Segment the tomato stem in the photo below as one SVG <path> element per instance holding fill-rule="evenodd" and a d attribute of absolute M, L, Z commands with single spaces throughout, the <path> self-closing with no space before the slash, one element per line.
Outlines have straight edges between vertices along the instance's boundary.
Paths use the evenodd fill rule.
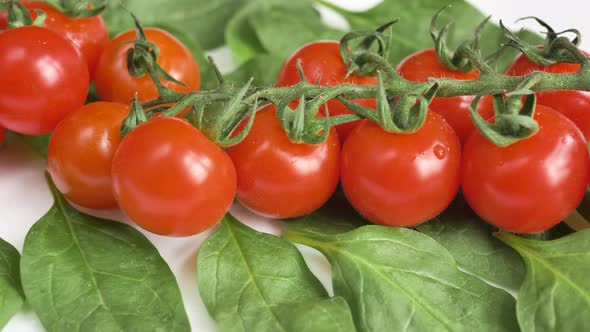
<path fill-rule="evenodd" d="M 358 85 L 349 83 L 329 86 L 308 82 L 299 65 L 300 83 L 289 87 L 251 87 L 249 83 L 243 87 L 225 85 L 223 75 L 214 66 L 220 85 L 214 90 L 193 92 L 189 94 L 174 92 L 166 87 L 159 78 L 170 79 L 167 74 L 160 71 L 156 61 L 157 51 L 137 42 L 139 62 L 158 87 L 159 98 L 142 103 L 145 109 L 158 109 L 162 105 L 182 103 L 163 113 L 170 116 L 187 107 L 192 107 L 193 123 L 214 142 L 220 146 L 227 147 L 237 143 L 248 133 L 244 130 L 237 136 L 231 136 L 238 124 L 255 112 L 253 108 L 269 103 L 275 104 L 280 122 L 291 139 L 296 142 L 319 143 L 326 135 L 320 133 L 333 126 L 363 118 L 376 122 L 388 132 L 410 133 L 418 130 L 424 121 L 430 102 L 434 97 L 479 96 L 495 93 L 496 123 L 489 123 L 476 112 L 477 102 L 472 105 L 471 115 L 475 124 L 485 136 L 497 145 L 506 146 L 535 134 L 539 129 L 533 117 L 535 104 L 534 92 L 557 90 L 579 90 L 590 91 L 590 61 L 576 46 L 577 39 L 572 41 L 558 34 L 551 35 L 549 49 L 551 54 L 560 54 L 560 58 L 582 64 L 579 71 L 573 73 L 559 74 L 544 72 L 535 72 L 522 76 L 510 76 L 499 73 L 488 63 L 479 50 L 479 38 L 487 19 L 480 24 L 471 38 L 462 43 L 451 57 L 444 41 L 446 30 L 436 31 L 434 26 L 436 15 L 431 26 L 433 39 L 438 43 L 438 52 L 447 56 L 448 63 L 462 70 L 477 68 L 480 72 L 479 78 L 471 80 L 458 80 L 450 78 L 432 78 L 425 82 L 412 82 L 401 77 L 386 57 L 389 48 L 388 29 L 395 21 L 373 31 L 352 32 L 342 37 L 340 50 L 344 61 L 349 67 L 349 74 L 353 71 L 360 74 L 375 73 L 379 76 L 379 85 Z M 321 107 L 334 99 L 339 100 L 353 112 L 355 116 L 315 117 Z M 520 49 L 527 55 L 534 50 L 501 25 L 512 46 Z M 378 112 L 355 104 L 353 99 L 377 98 Z M 299 106 L 295 112 L 287 106 L 295 100 L 299 100 Z M 352 45 L 357 49 L 351 49 L 351 41 L 359 41 Z M 136 22 L 139 32 L 142 27 Z M 525 103 L 520 102 L 525 95 Z"/>

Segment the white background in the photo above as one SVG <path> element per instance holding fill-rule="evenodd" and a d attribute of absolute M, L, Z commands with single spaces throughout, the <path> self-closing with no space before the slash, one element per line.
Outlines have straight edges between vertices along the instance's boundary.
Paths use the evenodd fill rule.
<path fill-rule="evenodd" d="M 51 207 L 52 199 L 44 181 L 44 162 L 32 152 L 19 140 L 12 140 L 0 148 L 0 236 L 21 251 L 27 230 Z M 188 238 L 169 238 L 158 236 L 142 231 L 158 249 L 175 274 L 181 289 L 185 305 L 193 330 L 202 332 L 215 331 L 213 322 L 209 317 L 200 299 L 196 283 L 196 257 L 199 246 L 210 235 L 211 231 Z M 524 23 L 514 24 L 515 20 L 520 17 L 533 15 L 544 19 L 558 31 L 574 27 L 590 38 L 590 21 L 587 14 L 590 8 L 587 1 L 509 0 L 470 0 L 484 12 L 493 15 L 493 20 L 502 19 L 507 26 L 516 29 L 522 27 Z M 25 309 L 10 321 L 3 331 L 16 332 L 43 331 L 42 326 L 30 309 Z M 331 290 L 331 283 L 329 279 L 329 267 L 323 257 L 313 250 L 300 247 L 311 269 L 317 275 L 327 288 Z M 232 209 L 232 213 L 239 219 L 259 230 L 275 233 L 279 232 L 278 226 L 268 220 L 252 215 L 236 204 Z M 366 8 L 380 2 L 379 0 L 330 0 L 349 8 Z M 232 69 L 228 51 L 224 48 L 211 53 L 216 59 L 222 70 Z M 119 211 L 106 211 L 98 215 L 126 221 Z M 590 49 L 589 40 L 583 40 L 582 48 Z M 540 31 L 537 25 L 530 23 L 526 25 L 536 31 Z M 338 18 L 328 15 L 328 20 L 338 23 Z"/>

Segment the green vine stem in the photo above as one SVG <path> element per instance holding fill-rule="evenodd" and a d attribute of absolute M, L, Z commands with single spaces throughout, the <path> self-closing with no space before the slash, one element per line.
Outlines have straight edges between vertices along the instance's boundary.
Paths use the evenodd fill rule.
<path fill-rule="evenodd" d="M 385 130 L 397 133 L 410 133 L 419 129 L 429 103 L 433 97 L 478 96 L 485 94 L 505 94 L 508 98 L 507 114 L 498 108 L 495 115 L 502 115 L 504 120 L 494 126 L 489 125 L 484 119 L 474 119 L 476 125 L 488 139 L 501 146 L 506 146 L 536 133 L 537 127 L 534 118 L 535 97 L 528 98 L 522 108 L 520 96 L 551 90 L 577 90 L 590 91 L 590 61 L 577 47 L 578 37 L 572 41 L 555 33 L 550 35 L 549 50 L 553 53 L 567 54 L 567 58 L 582 65 L 576 73 L 559 74 L 536 72 L 523 76 L 508 76 L 497 72 L 486 62 L 479 49 L 478 43 L 481 31 L 487 19 L 479 25 L 472 37 L 463 43 L 452 56 L 444 43 L 446 27 L 441 33 L 434 28 L 435 17 L 432 22 L 433 39 L 438 43 L 440 54 L 446 54 L 447 62 L 463 69 L 478 69 L 481 75 L 475 80 L 456 80 L 448 78 L 431 79 L 422 83 L 409 81 L 401 77 L 387 60 L 390 28 L 396 21 L 391 22 L 372 32 L 351 32 L 341 39 L 341 53 L 350 70 L 360 70 L 356 74 L 380 73 L 379 84 L 372 86 L 349 84 L 330 86 L 320 86 L 304 79 L 294 86 L 286 87 L 256 87 L 248 85 L 241 87 L 225 84 L 222 75 L 216 70 L 220 84 L 215 90 L 179 93 L 163 88 L 160 79 L 171 79 L 156 65 L 157 54 L 144 51 L 145 46 L 149 41 L 141 40 L 135 41 L 139 56 L 135 57 L 136 70 L 150 75 L 160 93 L 158 98 L 142 103 L 142 108 L 148 111 L 160 110 L 166 105 L 181 103 L 163 112 L 168 116 L 174 116 L 186 107 L 190 107 L 193 124 L 218 146 L 227 147 L 238 143 L 245 136 L 254 116 L 257 107 L 269 103 L 277 105 L 279 119 L 291 139 L 295 142 L 315 144 L 326 138 L 326 128 L 364 118 L 378 122 Z M 315 115 L 326 102 L 333 99 L 341 100 L 355 115 L 329 116 L 319 121 Z M 381 107 L 377 112 L 353 105 L 350 101 L 363 98 L 379 98 Z M 518 44 L 525 54 L 525 45 L 505 28 L 501 26 L 510 42 Z M 250 115 L 249 124 L 241 133 L 234 133 L 239 124 Z M 292 109 L 286 105 L 298 99 L 300 107 Z M 420 108 L 411 107 L 418 99 Z M 502 98 L 495 98 L 497 108 Z M 137 30 L 141 30 L 140 24 L 136 21 Z M 395 106 L 390 115 L 390 104 Z M 300 70 L 300 76 L 305 77 L 305 73 Z M 352 40 L 360 42 L 351 45 Z"/>
<path fill-rule="evenodd" d="M 496 72 L 484 71 L 478 79 L 468 81 L 448 79 L 437 79 L 438 87 L 437 97 L 450 97 L 468 95 L 479 95 L 484 91 L 512 91 L 518 89 L 522 82 L 529 79 L 529 76 L 507 76 Z M 590 91 L 590 66 L 586 58 L 579 71 L 569 74 L 556 74 L 541 72 L 534 72 L 536 83 L 527 88 L 534 92 L 557 90 L 577 90 Z M 301 82 L 296 86 L 308 100 L 319 98 L 323 99 L 327 96 L 343 98 L 347 100 L 376 97 L 378 86 L 365 86 L 350 84 L 344 84 L 336 86 L 321 86 L 306 82 Z M 292 93 L 293 87 L 250 87 L 241 102 L 244 105 L 253 105 L 258 101 L 259 106 L 269 102 L 276 103 Z M 432 86 L 431 82 L 422 83 L 412 82 L 399 77 L 392 78 L 384 75 L 383 87 L 387 96 L 391 99 L 402 96 L 408 91 L 418 91 L 425 93 Z M 223 103 L 231 100 L 241 89 L 237 87 L 225 86 L 219 89 L 206 91 L 191 92 L 192 105 L 196 108 L 217 102 Z M 186 98 L 186 94 L 180 93 L 171 93 L 141 104 L 146 110 L 164 104 L 177 103 Z M 238 113 L 232 115 L 234 126 L 253 111 L 243 107 Z M 215 133 L 210 132 L 208 136 L 215 142 L 219 143 Z M 216 121 L 211 119 L 203 125 L 212 124 Z M 212 115 L 205 111 L 205 116 Z"/>

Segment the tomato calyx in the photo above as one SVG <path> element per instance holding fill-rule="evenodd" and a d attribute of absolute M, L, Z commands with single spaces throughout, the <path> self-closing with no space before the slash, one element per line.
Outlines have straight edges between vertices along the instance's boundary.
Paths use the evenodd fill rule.
<path fill-rule="evenodd" d="M 127 68 L 130 75 L 134 77 L 139 77 L 148 74 L 156 86 L 159 96 L 172 95 L 177 93 L 164 85 L 160 79 L 171 81 L 182 86 L 186 86 L 184 83 L 177 80 L 165 71 L 157 62 L 159 54 L 159 49 L 157 45 L 149 41 L 139 20 L 133 13 L 129 12 L 135 24 L 137 39 L 127 43 L 134 45 L 127 52 Z"/>
<path fill-rule="evenodd" d="M 484 28 L 491 16 L 486 17 L 475 29 L 471 37 L 462 42 L 455 51 L 450 51 L 447 45 L 448 34 L 453 22 L 448 22 L 439 30 L 436 26 L 437 20 L 441 13 L 451 6 L 445 6 L 438 11 L 432 18 L 430 26 L 430 34 L 433 41 L 435 50 L 440 63 L 446 68 L 453 71 L 464 72 L 469 72 L 477 68 L 484 72 L 490 69 L 482 58 L 479 44 L 482 32 Z"/>
<path fill-rule="evenodd" d="M 345 34 L 340 41 L 340 54 L 348 70 L 346 77 L 352 74 L 371 76 L 375 75 L 377 69 L 385 70 L 389 68 L 389 64 L 383 61 L 388 58 L 388 56 L 391 45 L 391 27 L 400 20 L 396 19 L 381 26 L 375 30 L 369 31 L 355 31 Z M 352 48 L 351 43 L 356 40 L 361 40 Z"/>
<path fill-rule="evenodd" d="M 61 12 L 65 14 L 70 17 L 82 18 L 86 18 L 99 15 L 107 8 L 108 4 L 108 0 L 45 0 L 45 2 L 49 4 Z"/>
<path fill-rule="evenodd" d="M 426 118 L 428 110 L 428 106 L 439 90 L 439 85 L 434 79 L 427 82 L 425 92 L 420 93 L 420 90 L 402 94 L 397 100 L 389 98 L 386 92 L 384 78 L 380 71 L 378 71 L 377 104 L 377 111 L 361 106 L 343 98 L 339 98 L 350 110 L 362 117 L 377 123 L 386 131 L 392 133 L 403 133 L 407 134 L 415 132 L 420 129 Z"/>
<path fill-rule="evenodd" d="M 492 124 L 488 119 L 483 119 L 477 111 L 477 106 L 481 96 L 477 96 L 474 100 L 470 108 L 471 117 L 475 125 L 480 131 L 482 135 L 498 146 L 505 147 L 536 134 L 539 129 L 537 122 L 533 119 L 536 102 L 536 96 L 533 91 L 523 88 L 507 94 L 505 99 L 503 93 L 499 93 L 493 94 L 494 115 Z M 524 102 L 521 101 L 524 95 Z"/>
<path fill-rule="evenodd" d="M 8 11 L 7 16 L 7 29 L 11 29 L 26 26 L 32 26 L 30 25 L 41 26 L 44 22 L 47 16 L 44 11 L 36 9 L 37 17 L 33 20 L 28 10 L 20 1 L 16 0 L 7 0 L 7 7 Z"/>
<path fill-rule="evenodd" d="M 583 65 L 588 64 L 589 60 L 578 48 L 581 41 L 581 36 L 579 31 L 575 29 L 568 29 L 557 33 L 551 26 L 539 18 L 530 16 L 519 19 L 518 21 L 529 19 L 533 19 L 546 29 L 546 37 L 542 46 L 532 45 L 524 41 L 504 26 L 501 20 L 499 23 L 501 29 L 509 41 L 506 45 L 517 49 L 523 53 L 529 60 L 536 64 L 546 66 L 561 62 L 578 63 Z M 571 40 L 562 35 L 567 33 L 571 33 L 576 36 Z"/>
<path fill-rule="evenodd" d="M 133 100 L 131 104 L 131 109 L 128 116 L 124 120 L 121 124 L 120 136 L 122 140 L 123 136 L 124 137 L 136 127 L 145 122 L 149 119 L 140 103 L 138 98 L 138 94 L 136 93 Z"/>

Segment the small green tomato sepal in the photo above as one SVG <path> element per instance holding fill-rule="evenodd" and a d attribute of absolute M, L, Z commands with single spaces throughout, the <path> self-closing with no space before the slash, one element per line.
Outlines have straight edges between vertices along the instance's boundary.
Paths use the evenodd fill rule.
<path fill-rule="evenodd" d="M 37 16 L 35 20 L 32 19 L 28 9 L 19 1 L 15 0 L 9 0 L 6 5 L 8 13 L 7 14 L 7 29 L 11 29 L 25 26 L 29 26 L 33 25 L 37 26 L 41 26 L 44 22 L 47 16 L 45 12 L 41 10 L 35 10 Z"/>
<path fill-rule="evenodd" d="M 386 92 L 384 78 L 380 71 L 378 71 L 377 104 L 377 110 L 375 111 L 356 104 L 343 98 L 339 98 L 349 109 L 363 118 L 366 118 L 379 124 L 385 131 L 393 133 L 403 133 L 407 134 L 415 132 L 420 129 L 426 118 L 428 110 L 428 106 L 438 91 L 439 87 L 438 83 L 434 80 L 428 83 L 425 93 L 413 92 L 406 93 L 400 96 L 398 101 L 390 100 Z"/>

